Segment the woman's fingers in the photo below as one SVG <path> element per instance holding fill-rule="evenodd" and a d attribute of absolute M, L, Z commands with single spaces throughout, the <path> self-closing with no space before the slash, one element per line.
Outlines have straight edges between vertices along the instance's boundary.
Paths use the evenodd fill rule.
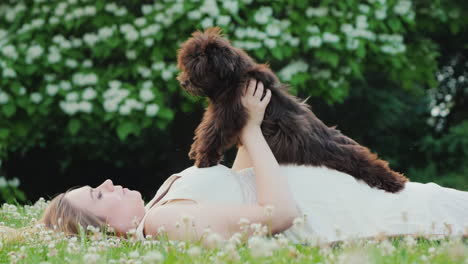
<path fill-rule="evenodd" d="M 255 91 L 256 84 L 256 80 L 254 79 L 250 79 L 248 86 L 247 95 L 254 95 Z"/>
<path fill-rule="evenodd" d="M 264 104 L 262 105 L 268 105 L 269 102 L 271 98 L 271 90 L 269 89 L 267 89 L 265 96 L 261 102 Z"/>
<path fill-rule="evenodd" d="M 264 87 L 262 82 L 258 81 L 257 84 L 257 88 L 254 95 L 256 98 L 260 100 L 263 94 Z"/>

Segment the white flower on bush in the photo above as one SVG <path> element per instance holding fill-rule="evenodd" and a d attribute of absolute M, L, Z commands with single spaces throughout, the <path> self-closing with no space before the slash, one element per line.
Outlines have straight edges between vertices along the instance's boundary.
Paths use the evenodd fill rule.
<path fill-rule="evenodd" d="M 77 61 L 73 59 L 68 59 L 65 61 L 65 65 L 70 68 L 76 68 L 78 65 Z"/>
<path fill-rule="evenodd" d="M 269 39 L 265 39 L 264 42 L 265 46 L 266 46 L 271 49 L 275 47 L 276 47 L 277 42 L 275 41 L 277 40 L 273 39 L 267 38 Z"/>
<path fill-rule="evenodd" d="M 139 95 L 140 95 L 140 99 L 145 102 L 146 102 L 150 101 L 154 99 L 154 95 L 152 91 L 149 89 L 143 88 L 145 89 L 141 89 Z"/>
<path fill-rule="evenodd" d="M 46 91 L 49 96 L 53 96 L 58 93 L 59 87 L 57 85 L 53 84 L 48 84 L 46 87 Z"/>
<path fill-rule="evenodd" d="M 113 112 L 117 111 L 119 102 L 118 102 L 115 100 L 108 100 L 104 102 L 103 106 L 106 112 Z"/>
<path fill-rule="evenodd" d="M 386 18 L 387 16 L 387 10 L 384 8 L 380 8 L 375 11 L 375 17 L 380 20 L 382 20 Z"/>
<path fill-rule="evenodd" d="M 77 85 L 83 86 L 90 85 L 94 85 L 97 83 L 98 79 L 97 75 L 93 73 L 87 73 L 89 74 L 81 73 L 75 73 L 72 78 L 74 83 Z"/>
<path fill-rule="evenodd" d="M 271 7 L 262 7 L 255 13 L 254 17 L 255 21 L 260 24 L 266 24 L 269 20 L 269 19 L 272 15 L 273 11 Z"/>
<path fill-rule="evenodd" d="M 400 0 L 402 1 L 398 1 L 397 5 L 394 6 L 394 12 L 399 15 L 404 15 L 408 13 L 410 11 L 412 3 L 410 2 L 412 1 Z"/>
<path fill-rule="evenodd" d="M 308 40 L 308 44 L 309 46 L 314 48 L 319 47 L 322 45 L 322 40 L 320 36 L 310 36 Z"/>
<path fill-rule="evenodd" d="M 188 12 L 187 17 L 188 15 L 188 18 L 193 20 L 200 19 L 201 17 L 201 12 L 198 10 L 195 10 Z"/>
<path fill-rule="evenodd" d="M 156 71 L 159 71 L 165 68 L 165 66 L 164 62 L 156 62 L 152 64 L 151 68 Z"/>
<path fill-rule="evenodd" d="M 138 27 L 142 27 L 147 24 L 146 18 L 142 17 L 138 17 L 140 18 L 135 19 L 135 25 L 140 26 Z"/>
<path fill-rule="evenodd" d="M 114 28 L 108 27 L 103 27 L 98 30 L 98 35 L 101 40 L 107 39 L 108 38 L 113 35 L 114 31 Z"/>
<path fill-rule="evenodd" d="M 96 7 L 94 6 L 86 6 L 84 9 L 84 13 L 89 16 L 94 16 L 96 13 Z"/>
<path fill-rule="evenodd" d="M 144 42 L 145 46 L 150 47 L 154 44 L 154 39 L 150 38 L 147 39 L 146 38 Z"/>
<path fill-rule="evenodd" d="M 311 17 L 323 17 L 327 15 L 328 13 L 328 8 L 326 7 L 320 7 L 316 8 L 309 7 L 306 11 L 306 16 Z"/>
<path fill-rule="evenodd" d="M 91 60 L 87 59 L 88 60 L 83 61 L 83 64 L 81 64 L 85 67 L 89 68 L 93 66 L 93 62 Z"/>
<path fill-rule="evenodd" d="M 317 33 L 321 32 L 319 27 L 315 25 L 311 26 L 312 25 L 307 25 L 306 27 L 306 31 L 313 34 L 313 33 Z"/>
<path fill-rule="evenodd" d="M 8 77 L 15 78 L 17 76 L 15 71 L 13 69 L 9 68 L 4 68 L 3 71 L 3 77 L 8 78 Z"/>
<path fill-rule="evenodd" d="M 146 106 L 146 115 L 150 117 L 151 117 L 155 116 L 158 112 L 159 110 L 159 106 L 156 104 L 150 104 Z"/>
<path fill-rule="evenodd" d="M 95 45 L 96 41 L 97 43 L 99 39 L 94 33 L 89 33 L 85 34 L 83 38 L 84 42 L 88 44 L 90 46 L 91 46 Z"/>
<path fill-rule="evenodd" d="M 153 7 L 150 5 L 142 5 L 141 10 L 144 15 L 146 15 L 152 12 L 153 12 Z"/>
<path fill-rule="evenodd" d="M 47 58 L 49 63 L 51 63 L 51 64 L 59 62 L 61 59 L 61 54 L 56 51 L 54 51 L 50 53 Z"/>
<path fill-rule="evenodd" d="M 5 178 L 6 177 L 1 176 L 0 179 L 0 188 L 3 188 L 8 186 L 8 184 Z"/>
<path fill-rule="evenodd" d="M 213 25 L 213 20 L 214 19 L 208 17 L 204 18 L 201 22 L 201 26 L 206 29 L 207 28 L 212 27 Z"/>
<path fill-rule="evenodd" d="M 231 21 L 231 17 L 223 15 L 222 15 L 217 18 L 217 24 L 221 26 L 227 26 Z"/>
<path fill-rule="evenodd" d="M 34 19 L 31 21 L 31 25 L 36 28 L 38 28 L 44 25 L 44 20 L 41 18 L 36 18 L 38 19 Z"/>
<path fill-rule="evenodd" d="M 165 80 L 167 81 L 168 80 L 172 78 L 173 74 L 170 70 L 163 70 L 161 74 L 161 77 Z"/>
<path fill-rule="evenodd" d="M 118 10 L 118 6 L 114 3 L 109 3 L 105 5 L 105 10 L 112 13 Z"/>
<path fill-rule="evenodd" d="M 339 37 L 338 35 L 332 33 L 326 32 L 323 35 L 323 41 L 326 42 L 330 43 L 334 43 L 338 42 L 340 38 Z"/>
<path fill-rule="evenodd" d="M 4 104 L 8 102 L 9 100 L 9 95 L 6 93 L 2 91 L 0 91 L 0 104 Z"/>
<path fill-rule="evenodd" d="M 109 81 L 108 85 L 112 88 L 110 89 L 120 89 L 120 88 L 122 84 L 119 80 L 111 80 L 113 81 Z"/>
<path fill-rule="evenodd" d="M 78 109 L 83 112 L 87 113 L 91 113 L 92 112 L 92 108 L 93 108 L 91 103 L 87 101 L 82 101 L 78 103 Z"/>
<path fill-rule="evenodd" d="M 346 48 L 349 50 L 354 50 L 358 48 L 359 46 L 359 40 L 354 38 L 348 38 L 346 42 Z"/>
<path fill-rule="evenodd" d="M 205 0 L 203 4 L 200 8 L 201 12 L 203 12 L 212 17 L 218 17 L 220 12 L 216 2 L 215 0 Z"/>
<path fill-rule="evenodd" d="M 223 5 L 223 8 L 229 12 L 233 14 L 237 14 L 238 12 L 239 7 L 238 5 L 238 1 L 228 0 L 224 0 L 226 1 L 222 1 Z"/>
<path fill-rule="evenodd" d="M 298 60 L 300 61 L 295 61 L 289 64 L 285 67 L 279 71 L 279 75 L 283 81 L 290 81 L 294 75 L 300 72 L 307 72 L 309 65 L 305 62 L 302 60 Z"/>
<path fill-rule="evenodd" d="M 161 26 L 157 24 L 153 24 L 146 27 L 147 28 L 142 29 L 140 33 L 142 37 L 147 37 L 153 35 L 155 35 L 161 28 Z"/>
<path fill-rule="evenodd" d="M 131 60 L 136 59 L 137 55 L 135 50 L 127 50 L 126 53 L 126 57 Z"/>
<path fill-rule="evenodd" d="M 43 54 L 44 50 L 40 45 L 32 45 L 34 46 L 30 46 L 27 50 L 27 57 L 31 60 L 33 60 L 39 57 Z"/>
<path fill-rule="evenodd" d="M 21 184 L 20 183 L 19 179 L 15 177 L 15 178 L 8 180 L 8 185 L 9 185 L 16 188 L 17 187 Z"/>
<path fill-rule="evenodd" d="M 144 78 L 149 78 L 151 75 L 151 70 L 143 66 L 138 66 L 137 70 L 140 75 Z"/>
<path fill-rule="evenodd" d="M 41 102 L 43 98 L 41 94 L 37 92 L 35 92 L 31 94 L 30 97 L 31 101 L 35 103 L 39 103 Z"/>
<path fill-rule="evenodd" d="M 360 4 L 359 3 L 358 8 L 362 13 L 366 13 L 366 14 L 370 11 L 370 7 L 368 5 L 364 4 Z"/>
<path fill-rule="evenodd" d="M 267 25 L 266 29 L 266 33 L 270 36 L 279 36 L 281 32 L 280 27 L 276 24 L 272 23 L 268 25 Z"/>
<path fill-rule="evenodd" d="M 77 101 L 79 97 L 78 93 L 76 92 L 71 92 L 66 95 L 66 100 L 69 101 Z"/>
<path fill-rule="evenodd" d="M 64 80 L 60 81 L 59 85 L 62 90 L 67 91 L 71 89 L 71 87 L 72 87 L 70 82 L 68 81 L 67 81 Z"/>
<path fill-rule="evenodd" d="M 357 15 L 356 22 L 356 27 L 360 29 L 364 29 L 368 27 L 367 17 L 363 15 L 359 15 L 358 17 Z"/>
<path fill-rule="evenodd" d="M 18 56 L 18 54 L 14 46 L 12 45 L 7 45 L 2 48 L 2 51 L 3 55 L 9 58 L 16 60 Z M 1 40 L 1 35 L 0 38 Z"/>
<path fill-rule="evenodd" d="M 132 109 L 129 105 L 126 104 L 121 106 L 120 105 L 119 112 L 122 115 L 129 115 L 131 113 Z"/>
<path fill-rule="evenodd" d="M 97 94 L 95 90 L 90 87 L 89 87 L 85 89 L 82 95 L 82 98 L 85 100 L 91 100 L 95 98 Z"/>

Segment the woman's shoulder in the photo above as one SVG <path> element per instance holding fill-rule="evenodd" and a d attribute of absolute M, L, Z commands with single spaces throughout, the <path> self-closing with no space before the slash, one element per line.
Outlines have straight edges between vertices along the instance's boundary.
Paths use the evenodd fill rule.
<path fill-rule="evenodd" d="M 175 174 L 178 175 L 182 177 L 189 177 L 195 175 L 211 175 L 228 174 L 233 173 L 231 169 L 221 164 L 219 164 L 214 166 L 205 168 L 201 168 L 194 166 L 189 167 L 178 173 Z"/>

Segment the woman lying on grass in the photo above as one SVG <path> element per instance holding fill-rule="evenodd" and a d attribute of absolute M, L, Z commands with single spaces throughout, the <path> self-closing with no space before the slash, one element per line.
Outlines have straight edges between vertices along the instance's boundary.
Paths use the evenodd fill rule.
<path fill-rule="evenodd" d="M 103 228 L 108 224 L 115 230 L 117 235 L 124 235 L 136 227 L 136 236 L 142 239 L 148 235 L 156 238 L 163 229 L 170 240 L 181 240 L 198 241 L 207 227 L 226 239 L 241 231 L 244 219 L 267 226 L 273 234 L 282 232 L 292 242 L 315 241 L 331 242 L 351 238 L 361 238 L 385 235 L 391 236 L 408 234 L 421 235 L 463 235 L 468 221 L 468 193 L 441 187 L 433 183 L 425 184 L 409 182 L 401 192 L 395 194 L 372 188 L 347 174 L 323 167 L 289 166 L 279 166 L 262 134 L 260 126 L 271 95 L 269 89 L 262 101 L 263 84 L 252 80 L 246 89 L 242 104 L 248 109 L 250 118 L 241 135 L 242 143 L 232 169 L 219 165 L 208 168 L 191 167 L 168 178 L 160 188 L 153 199 L 145 206 L 139 192 L 115 185 L 109 179 L 96 188 L 86 186 L 60 194 L 50 202 L 41 220 L 48 228 L 55 228 L 69 234 L 78 234 L 80 225 L 85 228 L 90 225 Z M 179 226 L 181 221 L 191 222 L 189 231 Z M 296 225 L 292 229 L 293 221 L 297 217 Z"/>

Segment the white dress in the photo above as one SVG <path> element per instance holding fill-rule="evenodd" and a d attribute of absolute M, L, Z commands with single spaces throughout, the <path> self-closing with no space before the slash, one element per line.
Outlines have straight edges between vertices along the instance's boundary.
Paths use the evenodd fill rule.
<path fill-rule="evenodd" d="M 391 235 L 413 234 L 428 235 L 462 235 L 468 226 L 468 193 L 449 188 L 445 188 L 433 183 L 423 184 L 409 181 L 401 192 L 394 194 L 373 188 L 349 175 L 341 172 L 323 167 L 299 166 L 281 166 L 281 173 L 286 176 L 299 210 L 306 215 L 304 225 L 290 228 L 282 233 L 293 242 L 321 241 L 330 242 L 351 238 L 373 237 L 380 234 Z M 168 178 L 145 208 L 147 212 L 154 204 L 161 204 L 174 199 L 190 199 L 199 202 L 256 203 L 255 175 L 252 167 L 236 172 L 222 165 L 207 168 L 190 167 Z M 137 227 L 137 237 L 144 239 L 143 228 L 147 213 Z"/>

